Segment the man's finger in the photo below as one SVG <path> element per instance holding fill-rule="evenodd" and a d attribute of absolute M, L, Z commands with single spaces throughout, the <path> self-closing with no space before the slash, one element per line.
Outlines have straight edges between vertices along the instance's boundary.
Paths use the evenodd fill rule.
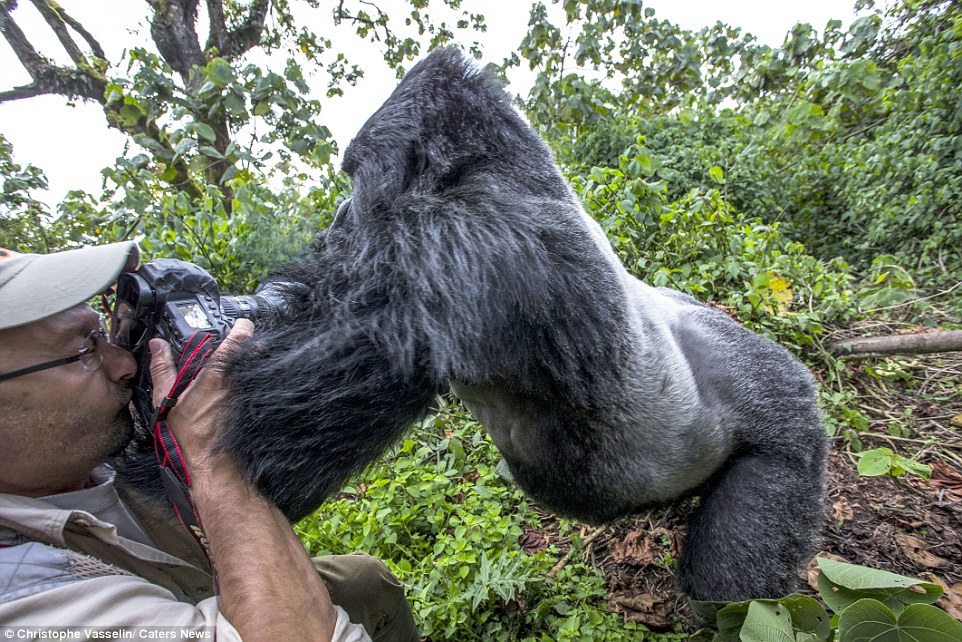
<path fill-rule="evenodd" d="M 253 322 L 245 318 L 237 319 L 229 333 L 222 342 L 217 351 L 218 357 L 223 358 L 228 354 L 240 343 L 248 339 L 252 334 L 254 327 Z"/>
<path fill-rule="evenodd" d="M 170 389 L 176 379 L 176 370 L 168 343 L 162 339 L 152 338 L 149 343 L 151 357 L 150 364 L 150 376 L 153 387 L 153 401 L 155 405 L 159 404 Z"/>

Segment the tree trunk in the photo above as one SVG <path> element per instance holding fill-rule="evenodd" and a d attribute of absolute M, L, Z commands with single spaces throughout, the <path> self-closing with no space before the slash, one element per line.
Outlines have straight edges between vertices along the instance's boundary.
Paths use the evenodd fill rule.
<path fill-rule="evenodd" d="M 850 339 L 832 344 L 830 348 L 836 356 L 862 358 L 869 356 L 899 354 L 922 354 L 943 352 L 962 351 L 962 331 L 944 331 L 921 334 L 893 335 Z"/>

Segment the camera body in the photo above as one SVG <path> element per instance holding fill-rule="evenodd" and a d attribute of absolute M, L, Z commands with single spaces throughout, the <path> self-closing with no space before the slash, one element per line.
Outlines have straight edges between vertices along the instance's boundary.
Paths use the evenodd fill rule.
<path fill-rule="evenodd" d="M 142 265 L 137 271 L 122 273 L 118 279 L 116 301 L 112 315 L 111 342 L 132 353 L 137 363 L 133 395 L 134 405 L 148 423 L 153 410 L 149 339 L 155 337 L 165 339 L 170 345 L 175 364 L 179 361 L 188 340 L 198 331 L 212 334 L 215 347 L 226 337 L 238 317 L 257 321 L 278 312 L 281 297 L 263 296 L 271 292 L 280 293 L 269 283 L 252 296 L 222 296 L 215 280 L 206 270 L 194 264 L 176 259 L 158 259 Z"/>

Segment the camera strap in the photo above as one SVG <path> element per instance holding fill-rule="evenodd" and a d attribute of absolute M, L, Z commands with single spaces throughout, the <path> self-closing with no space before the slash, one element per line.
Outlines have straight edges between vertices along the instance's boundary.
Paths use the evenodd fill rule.
<path fill-rule="evenodd" d="M 179 445 L 171 430 L 166 418 L 171 408 L 175 406 L 180 395 L 188 388 L 216 347 L 215 333 L 207 331 L 198 331 L 189 338 L 182 351 L 175 382 L 160 404 L 154 408 L 150 424 L 153 428 L 155 454 L 161 469 L 160 474 L 166 491 L 180 522 L 187 529 L 202 548 L 213 571 L 208 542 L 201 521 L 189 493 L 191 481 L 184 457 Z"/>

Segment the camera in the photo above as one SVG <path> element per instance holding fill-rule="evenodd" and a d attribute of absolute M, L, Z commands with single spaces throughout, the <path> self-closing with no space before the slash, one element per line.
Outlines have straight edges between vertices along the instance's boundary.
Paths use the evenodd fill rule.
<path fill-rule="evenodd" d="M 221 296 L 217 282 L 206 270 L 192 263 L 174 259 L 158 259 L 145 264 L 135 271 L 122 273 L 118 280 L 110 334 L 112 343 L 131 352 L 137 363 L 133 395 L 134 405 L 148 423 L 153 412 L 152 389 L 149 370 L 150 359 L 148 340 L 154 337 L 165 339 L 170 345 L 175 365 L 179 361 L 188 340 L 199 330 L 213 335 L 214 347 L 227 335 L 237 318 L 247 318 L 256 322 L 272 317 L 285 307 L 281 283 L 269 282 L 260 286 L 254 295 Z"/>

